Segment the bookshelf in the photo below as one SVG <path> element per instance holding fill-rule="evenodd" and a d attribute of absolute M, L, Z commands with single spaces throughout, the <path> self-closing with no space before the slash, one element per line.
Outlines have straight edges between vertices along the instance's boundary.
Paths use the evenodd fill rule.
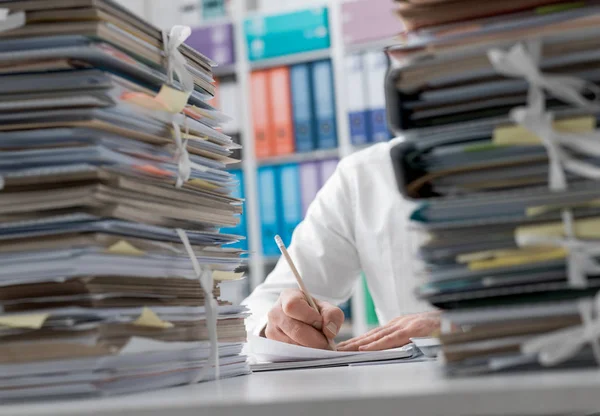
<path fill-rule="evenodd" d="M 243 145 L 243 161 L 230 168 L 242 170 L 244 178 L 244 185 L 247 238 L 249 250 L 248 260 L 249 286 L 250 291 L 263 282 L 267 272 L 273 269 L 278 257 L 264 256 L 262 250 L 261 222 L 258 196 L 257 172 L 259 167 L 319 161 L 331 159 L 342 159 L 370 145 L 355 146 L 351 143 L 348 122 L 348 109 L 346 101 L 346 93 L 345 58 L 351 54 L 382 50 L 392 42 L 389 38 L 346 46 L 342 35 L 344 22 L 343 6 L 345 2 L 341 0 L 326 0 L 318 2 L 312 2 L 303 8 L 327 7 L 330 43 L 330 47 L 321 49 L 259 60 L 250 61 L 244 29 L 244 22 L 248 17 L 260 16 L 261 12 L 253 9 L 252 3 L 245 0 L 230 0 L 230 17 L 213 19 L 192 25 L 193 19 L 181 19 L 183 24 L 189 24 L 194 29 L 228 23 L 233 25 L 234 63 L 214 68 L 215 78 L 235 79 L 239 93 L 239 136 Z M 252 104 L 250 86 L 250 73 L 255 71 L 316 61 L 331 59 L 335 96 L 335 114 L 338 144 L 337 148 L 290 154 L 261 159 L 257 159 L 254 144 L 255 140 L 252 119 Z M 362 281 L 358 281 L 352 301 L 353 316 L 352 325 L 352 333 L 357 334 L 364 333 L 368 328 L 366 313 L 357 313 L 365 310 L 365 293 Z M 161 14 L 155 11 L 151 13 L 150 7 L 165 7 L 164 3 L 153 0 L 138 0 L 146 5 L 143 11 L 148 19 Z M 269 10 L 264 14 L 275 14 L 292 11 L 285 8 L 278 10 Z M 131 0 L 120 0 L 127 7 Z M 154 21 L 160 28 L 160 22 Z"/>

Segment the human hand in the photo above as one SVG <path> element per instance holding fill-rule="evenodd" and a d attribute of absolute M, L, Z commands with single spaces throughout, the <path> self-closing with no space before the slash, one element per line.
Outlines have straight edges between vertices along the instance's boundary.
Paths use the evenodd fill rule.
<path fill-rule="evenodd" d="M 440 317 L 438 312 L 429 312 L 427 313 L 415 314 L 407 315 L 396 318 L 385 325 L 374 329 L 363 335 L 341 343 L 337 347 L 338 351 L 372 351 L 389 349 L 403 346 L 410 342 L 409 338 L 414 337 L 424 337 L 430 335 L 440 327 Z"/>
<path fill-rule="evenodd" d="M 298 289 L 287 289 L 281 293 L 278 301 L 268 314 L 268 322 L 263 334 L 267 338 L 291 344 L 321 349 L 329 348 L 328 339 L 332 339 L 336 336 L 344 321 L 344 314 L 340 309 L 328 303 L 314 299 L 321 312 L 321 315 L 309 305 L 302 291 Z"/>

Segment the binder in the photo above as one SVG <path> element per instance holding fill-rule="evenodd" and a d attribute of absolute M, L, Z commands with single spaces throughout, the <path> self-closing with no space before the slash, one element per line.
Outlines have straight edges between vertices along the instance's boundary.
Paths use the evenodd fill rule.
<path fill-rule="evenodd" d="M 371 135 L 368 130 L 366 100 L 367 91 L 366 87 L 367 77 L 363 64 L 363 57 L 359 54 L 354 54 L 346 57 L 345 65 L 346 69 L 347 100 L 349 124 L 350 137 L 352 144 L 357 145 L 366 144 L 369 140 Z"/>
<path fill-rule="evenodd" d="M 367 118 L 371 135 L 371 141 L 376 142 L 388 141 L 391 136 L 387 125 L 386 114 L 386 107 L 384 87 L 385 78 L 388 64 L 386 55 L 382 52 L 369 52 L 364 55 L 367 81 L 367 102 L 368 114 Z"/>
<path fill-rule="evenodd" d="M 284 165 L 279 167 L 278 177 L 280 210 L 280 235 L 285 245 L 290 245 L 293 232 L 296 227 L 302 220 L 302 206 L 300 188 L 300 170 L 298 164 Z"/>
<path fill-rule="evenodd" d="M 256 158 L 265 158 L 273 155 L 271 130 L 270 126 L 271 122 L 269 115 L 270 104 L 269 103 L 269 97 L 267 71 L 256 71 L 251 74 L 251 82 L 252 116 L 254 125 L 255 145 Z"/>
<path fill-rule="evenodd" d="M 311 86 L 311 73 L 309 64 L 304 63 L 292 66 L 290 70 L 292 105 L 294 130 L 295 146 L 297 152 L 305 152 L 314 150 L 316 146 L 313 102 Z"/>
<path fill-rule="evenodd" d="M 245 20 L 244 29 L 249 59 L 252 61 L 279 56 L 326 48 L 330 47 L 330 39 L 327 7 L 320 7 L 269 16 L 256 16 Z"/>
<path fill-rule="evenodd" d="M 276 167 L 267 166 L 258 168 L 258 187 L 261 223 L 262 243 L 263 254 L 266 256 L 275 256 L 279 255 L 279 250 L 273 238 L 278 234 L 279 226 L 278 203 L 281 199 L 278 194 L 278 187 L 276 181 Z"/>
<path fill-rule="evenodd" d="M 316 61 L 312 65 L 312 86 L 317 128 L 317 148 L 322 149 L 331 149 L 337 147 L 337 137 L 335 117 L 335 100 L 333 82 L 332 66 L 330 60 Z"/>
<path fill-rule="evenodd" d="M 245 211 L 240 214 L 240 222 L 236 227 L 221 229 L 221 232 L 225 234 L 231 234 L 246 237 L 238 242 L 227 246 L 235 249 L 236 248 L 248 251 L 247 230 L 247 224 Z M 238 184 L 235 186 L 231 195 L 236 198 L 244 199 L 244 185 L 243 172 L 240 170 L 231 170 L 230 172 L 234 177 Z"/>
<path fill-rule="evenodd" d="M 290 71 L 288 67 L 273 68 L 268 73 L 268 84 L 271 125 L 271 132 L 270 136 L 273 141 L 273 153 L 276 155 L 282 155 L 289 154 L 294 152 L 294 143 L 290 83 Z"/>
<path fill-rule="evenodd" d="M 317 162 L 308 162 L 300 164 L 300 183 L 301 191 L 302 217 L 304 218 L 310 205 L 315 198 L 320 188 L 320 182 L 321 184 L 319 165 Z"/>
<path fill-rule="evenodd" d="M 337 159 L 329 159 L 331 160 L 320 161 L 320 187 L 323 187 L 327 180 L 332 176 L 336 169 L 339 162 Z"/>

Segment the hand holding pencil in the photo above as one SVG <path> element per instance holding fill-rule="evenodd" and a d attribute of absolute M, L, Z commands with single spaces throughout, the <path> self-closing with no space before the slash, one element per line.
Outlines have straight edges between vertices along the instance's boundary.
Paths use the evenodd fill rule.
<path fill-rule="evenodd" d="M 340 309 L 333 305 L 313 298 L 308 292 L 300 275 L 280 238 L 276 238 L 277 243 L 284 257 L 288 263 L 299 285 L 299 289 L 288 289 L 281 294 L 277 303 L 269 313 L 268 322 L 264 334 L 267 338 L 293 344 L 322 349 L 335 349 L 335 344 L 333 340 L 337 334 L 344 320 L 344 314 Z"/>

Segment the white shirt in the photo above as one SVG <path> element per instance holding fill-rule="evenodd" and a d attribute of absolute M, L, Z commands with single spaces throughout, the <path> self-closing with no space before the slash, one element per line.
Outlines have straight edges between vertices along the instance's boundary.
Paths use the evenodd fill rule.
<path fill-rule="evenodd" d="M 403 198 L 399 193 L 392 166 L 390 152 L 394 141 L 374 145 L 341 160 L 335 172 L 322 188 L 309 208 L 304 220 L 294 231 L 289 251 L 310 293 L 315 297 L 337 305 L 349 299 L 360 273 L 364 272 L 376 309 L 379 322 L 383 324 L 402 314 L 426 311 L 432 309 L 414 298 L 414 289 L 417 284 L 415 276 L 418 266 L 415 256 L 417 234 L 408 230 L 409 216 L 415 204 Z M 253 316 L 246 321 L 249 332 L 259 333 L 266 324 L 268 312 L 276 302 L 281 291 L 287 288 L 296 288 L 297 284 L 287 263 L 282 257 L 273 271 L 266 279 L 244 302 L 251 310 Z"/>

